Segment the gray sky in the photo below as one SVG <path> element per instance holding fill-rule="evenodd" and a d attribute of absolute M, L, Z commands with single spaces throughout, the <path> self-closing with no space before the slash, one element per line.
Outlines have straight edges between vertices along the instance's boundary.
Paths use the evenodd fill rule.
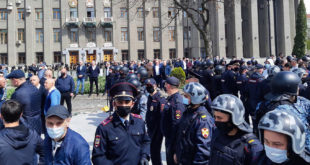
<path fill-rule="evenodd" d="M 304 0 L 305 6 L 308 14 L 310 14 L 310 0 Z"/>

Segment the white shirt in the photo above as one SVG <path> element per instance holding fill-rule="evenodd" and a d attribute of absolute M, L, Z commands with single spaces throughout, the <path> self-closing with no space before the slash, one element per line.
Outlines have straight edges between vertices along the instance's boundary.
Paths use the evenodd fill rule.
<path fill-rule="evenodd" d="M 187 62 L 183 61 L 184 70 L 188 69 L 187 68 L 186 63 Z"/>
<path fill-rule="evenodd" d="M 156 75 L 160 75 L 159 66 L 160 65 L 155 65 L 155 73 Z"/>
<path fill-rule="evenodd" d="M 40 85 L 41 87 L 40 82 L 37 87 L 36 85 L 37 89 L 40 89 Z"/>
<path fill-rule="evenodd" d="M 96 66 L 92 66 L 92 69 L 95 70 L 96 68 Z"/>
<path fill-rule="evenodd" d="M 125 127 L 125 121 L 127 120 L 129 122 L 130 115 L 129 115 L 125 117 L 125 119 L 121 117 L 119 117 L 122 122 L 124 125 Z"/>
<path fill-rule="evenodd" d="M 54 85 L 48 92 L 49 95 L 54 89 L 56 89 Z"/>

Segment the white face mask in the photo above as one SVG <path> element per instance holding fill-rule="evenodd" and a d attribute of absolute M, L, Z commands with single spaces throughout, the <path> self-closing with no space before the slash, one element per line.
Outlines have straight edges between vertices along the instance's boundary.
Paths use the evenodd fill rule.
<path fill-rule="evenodd" d="M 50 138 L 55 139 L 62 137 L 65 131 L 65 128 L 64 127 L 52 128 L 47 127 L 47 132 L 50 137 Z"/>
<path fill-rule="evenodd" d="M 281 163 L 285 162 L 288 158 L 287 157 L 287 150 L 283 150 L 275 148 L 270 147 L 265 144 L 264 144 L 266 155 L 272 162 L 277 163 Z"/>

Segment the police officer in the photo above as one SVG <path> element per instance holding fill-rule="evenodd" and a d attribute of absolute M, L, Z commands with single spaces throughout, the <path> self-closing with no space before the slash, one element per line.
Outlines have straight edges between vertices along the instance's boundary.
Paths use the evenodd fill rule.
<path fill-rule="evenodd" d="M 183 98 L 180 94 L 178 89 L 179 83 L 180 85 L 179 80 L 175 77 L 168 77 L 165 83 L 165 88 L 168 95 L 167 102 L 164 106 L 162 112 L 161 124 L 161 128 L 162 132 L 165 137 L 166 154 L 167 164 L 171 165 L 175 164 L 173 158 L 174 151 L 176 138 L 177 126 L 180 120 L 185 109 L 184 105 L 182 104 L 183 102 Z"/>
<path fill-rule="evenodd" d="M 309 92 L 305 89 L 307 89 L 307 84 L 302 82 L 301 82 L 298 87 L 299 87 L 299 96 L 301 96 L 307 98 L 309 94 L 310 93 L 306 93 Z M 296 73 L 300 78 L 302 80 L 308 76 L 308 73 L 302 68 L 295 68 L 297 69 L 293 69 L 292 72 Z"/>
<path fill-rule="evenodd" d="M 146 90 L 149 94 L 147 101 L 146 123 L 148 129 L 148 133 L 151 139 L 151 143 L 150 147 L 152 164 L 155 165 L 160 165 L 162 164 L 161 157 L 161 149 L 163 137 L 163 135 L 160 129 L 160 125 L 161 109 L 164 106 L 165 102 L 164 98 L 162 98 L 160 93 L 161 92 L 157 91 L 157 86 L 156 81 L 152 78 L 146 80 L 145 84 L 146 86 Z"/>
<path fill-rule="evenodd" d="M 214 94 L 211 94 L 211 99 L 213 99 L 219 95 L 224 93 L 223 92 L 221 82 L 222 74 L 223 74 L 225 70 L 224 66 L 220 65 L 217 65 L 214 70 L 215 74 L 213 77 L 212 82 L 212 90 L 210 92 Z"/>
<path fill-rule="evenodd" d="M 236 84 L 236 75 L 234 71 L 233 72 L 235 65 L 234 67 L 233 62 L 233 61 L 229 63 L 231 64 L 228 64 L 225 72 L 223 73 L 222 78 L 221 80 L 222 84 L 223 93 L 228 94 L 232 94 L 236 96 L 238 95 L 238 92 Z"/>
<path fill-rule="evenodd" d="M 212 81 L 214 74 L 213 70 L 214 64 L 214 63 L 211 59 L 207 60 L 204 64 L 205 64 L 204 69 L 202 76 L 203 76 L 201 84 L 209 91 L 213 90 L 212 87 Z M 212 92 L 210 93 L 212 94 Z M 214 96 L 210 96 L 212 97 Z"/>
<path fill-rule="evenodd" d="M 282 70 L 277 66 L 275 65 L 273 66 L 272 66 L 267 69 L 268 77 L 261 82 L 261 90 L 262 94 L 260 95 L 265 96 L 267 93 L 271 92 L 271 81 L 274 76 Z"/>
<path fill-rule="evenodd" d="M 120 73 L 119 71 L 120 75 L 120 77 L 118 81 L 118 82 L 122 82 L 126 81 L 126 78 L 129 72 L 129 68 L 125 66 L 124 66 L 120 69 Z"/>
<path fill-rule="evenodd" d="M 263 100 L 263 98 L 261 88 L 261 83 L 264 79 L 262 74 L 264 70 L 264 66 L 260 64 L 257 64 L 256 66 L 256 70 L 250 77 L 247 84 L 246 85 L 245 90 L 247 93 L 245 94 L 247 98 L 247 100 L 245 104 L 246 112 L 246 113 L 251 115 L 252 119 L 253 118 L 257 104 L 258 103 Z M 248 116 L 245 117 L 248 118 Z"/>
<path fill-rule="evenodd" d="M 188 105 L 185 111 L 178 127 L 176 147 L 175 162 L 179 164 L 189 165 L 194 164 L 208 164 L 210 157 L 210 148 L 212 135 L 214 128 L 214 121 L 211 115 L 203 105 L 206 100 L 210 98 L 207 91 L 200 83 L 195 82 L 191 82 L 184 87 L 184 99 L 183 103 Z"/>
<path fill-rule="evenodd" d="M 258 127 L 261 141 L 264 142 L 264 147 L 266 155 L 264 158 L 259 160 L 260 165 L 278 164 L 293 165 L 297 164 L 300 165 L 305 165 L 310 163 L 310 159 L 309 155 L 305 149 L 306 129 L 307 129 L 302 121 L 296 116 L 290 112 L 294 110 L 291 108 L 276 108 L 276 109 L 267 113 L 260 121 Z"/>
<path fill-rule="evenodd" d="M 128 82 L 132 84 L 136 87 L 138 91 L 138 95 L 135 98 L 135 103 L 133 108 L 132 109 L 132 113 L 136 114 L 141 116 L 143 120 L 145 120 L 145 116 L 147 109 L 147 98 L 144 93 L 141 89 L 141 84 L 139 80 L 137 79 L 129 79 Z"/>
<path fill-rule="evenodd" d="M 134 104 L 134 99 L 137 95 L 137 90 L 135 86 L 127 82 L 122 82 L 116 84 L 111 88 L 110 93 L 113 99 L 113 106 L 115 107 L 115 111 L 112 116 L 111 116 L 106 119 L 98 126 L 96 131 L 92 156 L 92 161 L 94 165 L 99 165 L 103 164 L 108 165 L 118 164 L 127 165 L 138 165 L 136 164 L 148 165 L 149 154 L 150 144 L 150 140 L 146 132 L 144 122 L 140 115 L 130 114 L 132 108 Z"/>
<path fill-rule="evenodd" d="M 240 67 L 239 73 L 236 79 L 236 82 L 237 88 L 240 93 L 240 98 L 243 103 L 246 101 L 246 89 L 245 87 L 249 77 L 248 77 L 247 73 L 248 69 L 247 67 L 243 65 L 243 66 Z M 248 120 L 247 121 L 248 123 Z"/>
<path fill-rule="evenodd" d="M 261 102 L 257 105 L 255 119 L 254 117 L 253 125 L 254 129 L 256 129 L 259 121 L 266 113 L 273 110 L 278 107 L 282 107 L 287 108 L 291 106 L 295 110 L 291 112 L 293 113 L 301 119 L 303 123 L 305 123 L 307 128 L 310 128 L 310 112 L 309 114 L 310 106 L 310 101 L 304 97 L 298 96 L 298 86 L 301 81 L 297 74 L 289 71 L 282 71 L 277 74 L 272 80 L 271 85 L 271 92 L 264 96 L 266 100 Z M 306 150 L 310 153 L 310 129 L 307 129 L 306 132 Z"/>
<path fill-rule="evenodd" d="M 212 138 L 211 145 L 211 157 L 209 165 L 237 165 L 241 164 L 248 165 L 253 165 L 257 163 L 259 157 L 262 153 L 263 147 L 259 141 L 256 137 L 252 132 L 252 129 L 248 123 L 244 119 L 245 110 L 243 105 L 240 99 L 233 95 L 229 94 L 224 94 L 215 98 L 212 103 L 213 113 L 215 120 L 215 124 L 217 128 Z"/>

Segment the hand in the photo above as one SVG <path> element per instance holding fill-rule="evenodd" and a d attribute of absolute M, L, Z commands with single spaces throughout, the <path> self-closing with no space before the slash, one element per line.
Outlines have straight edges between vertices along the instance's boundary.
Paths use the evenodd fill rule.
<path fill-rule="evenodd" d="M 72 93 L 70 93 L 71 98 L 74 94 Z"/>
<path fill-rule="evenodd" d="M 176 154 L 173 155 L 174 163 L 177 164 L 178 164 L 177 158 Z"/>
<path fill-rule="evenodd" d="M 140 165 L 149 165 L 148 160 L 146 158 L 142 158 L 140 161 Z"/>
<path fill-rule="evenodd" d="M 84 76 L 82 75 L 77 76 L 80 78 Z"/>

